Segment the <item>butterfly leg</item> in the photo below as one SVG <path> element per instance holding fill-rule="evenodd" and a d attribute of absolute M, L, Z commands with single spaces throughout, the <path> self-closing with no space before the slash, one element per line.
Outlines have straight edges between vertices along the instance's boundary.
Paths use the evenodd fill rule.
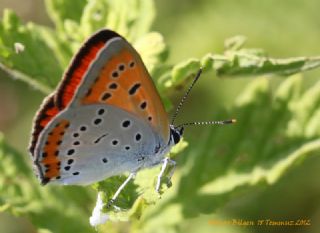
<path fill-rule="evenodd" d="M 168 178 L 168 182 L 167 185 L 170 186 L 171 186 L 171 178 L 174 172 L 176 166 L 176 162 L 168 157 L 167 157 L 163 160 L 163 164 L 160 172 L 157 179 L 156 190 L 157 193 L 160 193 L 160 190 L 161 180 L 165 172 L 168 165 L 171 166 L 170 171 L 167 177 Z"/>
<path fill-rule="evenodd" d="M 136 176 L 136 172 L 132 172 L 127 178 L 121 185 L 113 196 L 111 200 L 109 202 L 108 200 L 107 207 L 109 208 L 111 207 L 121 192 L 130 181 Z M 119 207 L 113 206 L 117 209 L 119 209 Z"/>

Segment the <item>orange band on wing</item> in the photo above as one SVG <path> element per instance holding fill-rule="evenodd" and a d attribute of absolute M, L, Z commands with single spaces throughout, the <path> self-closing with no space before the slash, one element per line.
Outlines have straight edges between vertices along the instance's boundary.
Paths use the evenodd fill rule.
<path fill-rule="evenodd" d="M 104 46 L 104 42 L 99 42 L 91 47 L 88 53 L 82 57 L 79 61 L 79 63 L 76 68 L 68 73 L 69 76 L 68 83 L 65 87 L 63 92 L 61 106 L 63 108 L 67 106 L 68 104 L 72 99 L 83 77 L 92 61 L 96 58 L 96 56 L 100 49 Z"/>
<path fill-rule="evenodd" d="M 64 75 L 63 79 L 60 85 L 59 85 L 55 101 L 58 108 L 61 109 L 65 108 L 71 101 L 85 74 L 88 69 L 90 64 L 94 61 L 97 55 L 101 48 L 105 45 L 107 41 L 115 37 L 121 37 L 116 33 L 109 30 L 101 30 L 94 35 L 85 42 L 76 55 L 73 59 L 67 71 Z"/>
<path fill-rule="evenodd" d="M 45 172 L 44 173 L 44 178 L 48 178 L 50 179 L 54 177 L 58 177 L 60 174 L 60 160 L 58 156 L 59 154 L 59 146 L 62 142 L 65 129 L 69 127 L 70 122 L 66 120 L 62 120 L 61 122 L 56 125 L 56 127 L 52 129 L 47 138 L 46 144 L 43 149 L 42 158 L 41 163 L 47 168 Z"/>

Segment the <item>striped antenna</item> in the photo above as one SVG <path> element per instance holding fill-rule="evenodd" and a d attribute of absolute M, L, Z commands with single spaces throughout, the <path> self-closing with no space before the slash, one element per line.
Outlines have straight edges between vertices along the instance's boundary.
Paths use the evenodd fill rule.
<path fill-rule="evenodd" d="M 174 125 L 175 120 L 180 110 L 188 96 L 193 87 L 198 80 L 202 73 L 202 67 L 200 67 L 200 68 L 196 75 L 187 91 L 180 101 L 172 118 L 171 125 Z M 179 128 L 181 129 L 185 126 L 204 125 L 220 125 L 231 124 L 236 123 L 236 119 L 228 119 L 230 120 L 214 121 L 210 121 L 192 122 L 184 123 L 174 127 L 174 128 L 179 129 Z"/>
<path fill-rule="evenodd" d="M 172 118 L 171 125 L 174 125 L 175 120 L 180 110 L 189 94 L 195 84 L 201 75 L 203 69 L 202 68 L 201 66 L 200 68 L 187 91 L 180 101 Z"/>
<path fill-rule="evenodd" d="M 229 119 L 231 120 L 215 121 L 210 121 L 194 122 L 190 122 L 181 124 L 175 127 L 176 128 L 181 128 L 185 126 L 203 125 L 220 125 L 231 124 L 236 123 L 236 119 Z"/>

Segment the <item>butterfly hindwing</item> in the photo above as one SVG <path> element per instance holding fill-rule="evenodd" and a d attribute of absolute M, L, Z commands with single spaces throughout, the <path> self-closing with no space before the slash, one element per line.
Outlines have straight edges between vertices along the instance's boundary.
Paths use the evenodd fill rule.
<path fill-rule="evenodd" d="M 39 176 L 43 184 L 52 181 L 65 184 L 87 184 L 98 181 L 111 176 L 118 175 L 127 171 L 135 171 L 142 167 L 144 163 L 152 164 L 155 158 L 154 154 L 158 147 L 166 144 L 158 134 L 153 131 L 151 127 L 148 127 L 147 122 L 138 118 L 124 110 L 110 105 L 100 104 L 92 104 L 64 110 L 42 131 L 40 139 L 35 151 Z"/>

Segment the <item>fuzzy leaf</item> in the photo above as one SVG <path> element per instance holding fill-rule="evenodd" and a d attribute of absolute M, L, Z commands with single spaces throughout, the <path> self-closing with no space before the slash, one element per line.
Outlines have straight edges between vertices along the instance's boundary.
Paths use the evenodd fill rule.
<path fill-rule="evenodd" d="M 94 32 L 103 28 L 109 28 L 118 32 L 132 42 L 137 41 L 134 45 L 140 51 L 151 73 L 155 66 L 166 59 L 166 47 L 160 34 L 155 32 L 151 33 L 147 33 L 154 17 L 154 10 L 153 1 L 149 0 L 132 0 L 128 2 L 123 0 L 111 1 L 104 0 L 102 1 L 93 0 L 89 1 L 76 1 L 80 4 L 64 0 L 47 0 L 46 4 L 48 12 L 56 26 L 57 30 L 56 32 L 49 28 L 31 23 L 24 25 L 12 11 L 6 10 L 0 25 L 0 68 L 12 77 L 26 82 L 46 94 L 50 93 L 59 81 L 62 75 L 63 71 L 69 63 L 73 54 L 78 50 L 82 42 Z M 15 43 L 19 43 L 25 47 L 24 52 L 15 53 Z"/>
<path fill-rule="evenodd" d="M 128 183 L 126 187 L 120 194 L 117 200 L 114 204 L 122 209 L 122 212 L 112 207 L 107 207 L 108 202 L 112 197 L 117 190 L 127 177 L 126 176 L 116 177 L 112 177 L 106 180 L 93 185 L 93 188 L 97 190 L 99 193 L 103 193 L 103 197 L 104 206 L 103 213 L 106 213 L 111 221 L 122 221 L 135 220 L 140 219 L 144 209 L 151 205 L 156 203 L 160 198 L 159 194 L 155 190 L 156 180 L 158 175 L 160 171 L 160 167 L 156 165 L 156 167 L 139 171 L 133 182 Z M 186 148 L 187 144 L 183 139 L 180 143 L 173 148 L 173 156 L 180 152 Z M 167 181 L 164 176 L 160 192 L 163 193 L 168 189 Z"/>
<path fill-rule="evenodd" d="M 81 23 L 79 26 L 86 36 L 90 35 L 97 30 L 104 28 L 108 28 L 116 31 L 128 39 L 128 40 L 133 42 L 148 32 L 154 17 L 154 6 L 153 1 L 149 0 L 115 0 L 103 1 L 93 0 L 89 1 L 85 8 L 81 19 Z"/>
<path fill-rule="evenodd" d="M 284 59 L 279 59 L 264 57 L 256 56 L 251 54 L 244 50 L 244 51 L 231 52 L 226 55 L 226 60 L 221 62 L 214 67 L 216 71 L 218 76 L 236 76 L 265 75 L 269 74 L 286 76 L 316 68 L 320 66 L 320 58 L 316 57 L 312 58 L 303 57 Z"/>
<path fill-rule="evenodd" d="M 81 0 L 75 0 L 71 1 L 65 0 L 45 0 L 45 5 L 48 13 L 51 19 L 52 20 L 59 31 L 64 32 L 64 28 L 66 20 L 67 21 L 72 21 L 78 23 L 79 23 L 85 6 L 87 1 Z"/>
<path fill-rule="evenodd" d="M 67 188 L 69 187 L 42 187 L 35 178 L 31 168 L 29 167 L 30 161 L 27 162 L 25 157 L 16 151 L 5 142 L 2 134 L 0 134 L 0 211 L 5 211 L 18 216 L 28 216 L 37 227 L 51 230 L 53 232 L 70 232 L 74 230 L 78 232 L 95 232 L 88 226 L 87 222 L 80 221 L 75 224 L 69 224 L 77 219 L 86 219 L 90 212 L 83 204 L 89 201 L 93 201 L 90 193 L 83 188 L 79 187 Z"/>
<path fill-rule="evenodd" d="M 160 64 L 166 60 L 167 56 L 167 50 L 162 35 L 156 32 L 151 32 L 138 39 L 134 45 L 134 46 L 137 50 L 141 56 L 150 73 L 153 73 L 154 70 L 157 65 Z"/>
<path fill-rule="evenodd" d="M 161 71 L 167 75 L 160 78 L 160 85 L 169 88 L 182 85 L 183 84 L 202 67 L 205 72 L 212 70 L 215 71 L 218 77 L 245 77 L 267 75 L 273 75 L 288 76 L 305 71 L 320 67 L 320 57 L 299 57 L 283 59 L 271 58 L 261 49 L 251 49 L 243 48 L 246 38 L 242 36 L 237 36 L 226 40 L 225 44 L 226 50 L 223 55 L 210 53 L 199 59 L 195 58 L 180 62 L 172 67 L 172 71 L 170 76 L 165 71 Z"/>
<path fill-rule="evenodd" d="M 314 118 L 319 116 L 320 94 L 320 81 L 304 93 L 301 93 L 302 77 L 297 75 L 289 78 L 282 83 L 274 94 L 271 93 L 270 82 L 266 79 L 260 78 L 251 83 L 238 98 L 231 111 L 227 113 L 220 111 L 222 120 L 228 115 L 237 118 L 238 123 L 230 126 L 214 128 L 200 138 L 196 147 L 188 148 L 188 153 L 183 156 L 184 160 L 179 164 L 182 168 L 180 180 L 173 191 L 158 206 L 151 208 L 143 215 L 141 224 L 137 224 L 137 229 L 144 229 L 144 232 L 150 232 L 154 229 L 159 228 L 175 232 L 176 227 L 191 217 L 213 212 L 218 208 L 224 205 L 229 199 L 240 191 L 249 191 L 251 186 L 255 186 L 259 184 L 273 184 L 288 170 L 307 157 L 320 153 L 320 125 Z M 168 216 L 177 216 L 177 218 L 168 220 Z M 312 133 L 308 130 L 312 127 Z"/>
<path fill-rule="evenodd" d="M 36 88 L 44 92 L 48 93 L 51 88 L 54 87 L 58 80 L 62 71 L 58 58 L 54 54 L 53 50 L 49 45 L 47 41 L 54 41 L 54 36 L 51 31 L 42 27 L 30 23 L 23 25 L 14 13 L 9 10 L 5 10 L 4 13 L 3 18 L 0 23 L 0 60 L 1 68 L 8 73 L 21 80 L 27 82 Z M 24 46 L 24 51 L 17 53 L 15 51 L 14 44 L 18 42 Z"/>

